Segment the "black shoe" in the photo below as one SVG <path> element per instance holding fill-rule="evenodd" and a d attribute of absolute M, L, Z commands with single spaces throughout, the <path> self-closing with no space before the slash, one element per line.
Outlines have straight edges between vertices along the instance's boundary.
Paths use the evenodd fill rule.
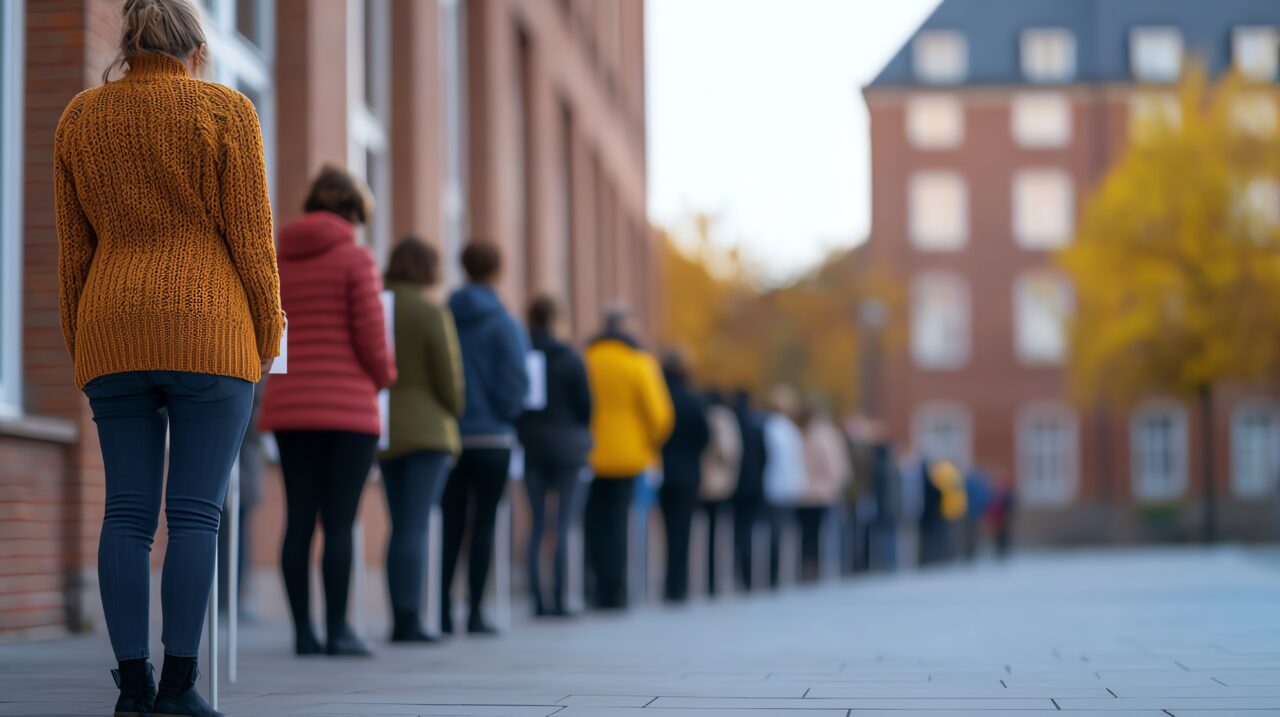
<path fill-rule="evenodd" d="M 166 655 L 163 666 L 159 688 L 150 717 L 223 717 L 222 713 L 215 710 L 206 702 L 195 687 L 195 683 L 199 675 L 196 657 L 177 657 Z"/>
<path fill-rule="evenodd" d="M 454 629 L 451 610 L 447 608 L 442 610 L 440 627 L 442 634 L 451 635 L 454 633 Z"/>
<path fill-rule="evenodd" d="M 397 612 L 394 616 L 394 621 L 390 641 L 394 643 L 436 643 L 438 639 L 426 633 L 422 628 L 416 612 Z"/>
<path fill-rule="evenodd" d="M 331 631 L 325 653 L 330 656 L 355 657 L 372 657 L 373 653 L 369 646 L 355 635 L 346 625 L 338 629 Z"/>
<path fill-rule="evenodd" d="M 146 717 L 151 714 L 157 691 L 154 678 L 154 669 L 145 658 L 134 660 L 119 662 L 119 669 L 111 670 L 111 674 L 120 692 L 114 711 L 114 717 Z"/>
<path fill-rule="evenodd" d="M 323 645 L 313 633 L 308 632 L 304 633 L 299 633 L 295 635 L 295 654 L 298 656 L 320 655 L 325 653 L 325 649 Z"/>
<path fill-rule="evenodd" d="M 485 622 L 482 616 L 475 612 L 468 620 L 467 633 L 473 635 L 498 635 L 498 630 Z"/>

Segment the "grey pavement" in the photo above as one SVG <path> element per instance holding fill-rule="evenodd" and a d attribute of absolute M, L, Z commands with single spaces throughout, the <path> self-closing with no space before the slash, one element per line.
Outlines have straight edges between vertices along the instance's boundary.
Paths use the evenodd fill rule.
<path fill-rule="evenodd" d="M 255 626 L 243 637 L 240 682 L 223 688 L 222 708 L 232 717 L 381 715 L 543 717 L 714 717 L 721 715 L 780 717 L 955 715 L 1040 715 L 1058 711 L 1103 717 L 1280 717 L 1280 560 L 1266 551 L 1223 548 L 1048 554 L 1022 558 L 1006 565 L 988 564 L 897 576 L 874 577 L 678 608 L 646 607 L 625 615 L 589 617 L 571 622 L 523 623 L 501 638 L 465 639 L 423 648 L 395 648 L 381 643 L 371 660 L 291 657 L 287 627 L 277 618 Z M 0 645 L 0 715 L 107 715 L 113 699 L 107 641 L 98 635 L 40 643 Z"/>

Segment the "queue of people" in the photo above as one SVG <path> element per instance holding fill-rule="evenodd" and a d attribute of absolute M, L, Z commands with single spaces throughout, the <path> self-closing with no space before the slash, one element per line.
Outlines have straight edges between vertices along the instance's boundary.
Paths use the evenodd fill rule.
<path fill-rule="evenodd" d="M 119 54 L 100 87 L 79 94 L 64 111 L 54 141 L 61 325 L 77 383 L 89 400 L 102 451 L 106 497 L 97 571 L 120 691 L 114 714 L 220 716 L 197 691 L 198 654 L 231 471 L 240 460 L 247 512 L 261 494 L 260 432 L 274 435 L 287 505 L 280 563 L 298 655 L 368 656 L 372 648 L 351 628 L 350 601 L 355 523 L 370 475 L 377 465 L 391 521 L 385 562 L 393 643 L 433 643 L 421 619 L 431 514 L 443 515 L 440 629 L 453 633 L 453 575 L 468 544 L 467 633 L 484 636 L 496 632 L 483 610 L 500 504 L 513 474 L 522 474 L 533 517 L 527 565 L 536 616 L 569 616 L 567 535 L 585 523 L 589 603 L 598 610 L 621 610 L 628 604 L 632 527 L 647 520 L 631 506 L 655 482 L 666 531 L 665 599 L 688 600 L 695 516 L 704 516 L 709 535 L 731 534 L 732 571 L 741 590 L 780 584 L 781 542 L 795 520 L 801 525 L 801 576 L 817 577 L 826 525 L 854 568 L 881 564 L 918 494 L 925 563 L 972 550 L 975 524 L 990 506 L 1005 551 L 1014 499 L 944 461 L 922 460 L 909 471 L 897 471 L 888 444 L 861 445 L 836 428 L 820 401 L 804 408 L 794 390 L 779 389 L 761 411 L 744 389 L 725 397 L 699 393 L 682 358 L 674 354 L 661 365 L 632 333 L 625 307 L 610 309 L 598 334 L 581 353 L 560 336 L 557 303 L 548 296 L 533 301 L 522 327 L 497 295 L 504 259 L 495 244 L 473 240 L 459 257 L 468 281 L 443 303 L 434 298 L 442 259 L 425 241 L 408 236 L 393 249 L 384 275 L 357 236 L 375 210 L 360 182 L 341 168 L 325 167 L 314 180 L 299 217 L 280 229 L 277 256 L 259 122 L 252 103 L 241 94 L 195 79 L 208 56 L 199 10 L 191 0 L 125 3 Z M 158 686 L 149 655 L 149 556 L 163 499 L 169 534 L 161 587 L 164 658 Z M 318 524 L 322 534 L 323 634 L 316 629 L 311 608 L 312 547 Z M 712 539 L 706 556 L 708 591 L 719 593 L 723 541 Z M 541 560 L 548 526 L 554 524 L 554 566 L 548 595 Z M 283 349 L 287 317 L 288 366 L 259 387 Z"/>

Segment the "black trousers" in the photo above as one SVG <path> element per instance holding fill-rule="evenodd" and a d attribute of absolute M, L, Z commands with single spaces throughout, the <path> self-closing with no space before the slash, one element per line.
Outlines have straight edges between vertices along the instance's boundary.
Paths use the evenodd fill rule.
<path fill-rule="evenodd" d="M 562 614 L 567 611 L 566 590 L 568 560 L 568 535 L 578 519 L 582 484 L 580 477 L 583 467 L 581 463 L 561 462 L 529 451 L 526 455 L 524 482 L 531 508 L 531 529 L 528 546 L 527 563 L 530 590 L 533 596 L 535 614 L 542 615 L 552 612 Z M 542 550 L 546 525 L 546 500 L 549 492 L 557 493 L 557 509 L 554 539 L 553 591 L 550 607 L 544 595 L 541 565 Z"/>
<path fill-rule="evenodd" d="M 664 596 L 668 601 L 679 602 L 687 599 L 689 588 L 690 537 L 693 514 L 698 505 L 698 485 L 696 480 L 665 480 L 660 488 L 659 498 L 666 534 L 666 567 L 664 589 Z"/>
<path fill-rule="evenodd" d="M 702 501 L 700 506 L 707 516 L 707 532 L 708 536 L 707 557 L 707 586 L 708 594 L 713 595 L 717 593 L 718 564 L 718 552 L 717 547 L 719 524 L 720 517 L 728 511 L 729 501 Z"/>
<path fill-rule="evenodd" d="M 733 502 L 734 516 L 734 551 L 739 587 L 747 592 L 753 588 L 753 572 L 756 525 L 767 524 L 768 508 L 763 500 L 739 499 Z"/>
<path fill-rule="evenodd" d="M 820 574 L 820 567 L 822 532 L 823 523 L 830 509 L 826 506 L 805 506 L 797 509 L 796 513 L 801 532 L 801 564 L 800 577 L 803 582 L 812 582 L 817 580 Z"/>
<path fill-rule="evenodd" d="M 441 502 L 443 516 L 442 613 L 441 626 L 448 631 L 452 629 L 451 587 L 460 556 L 470 514 L 471 534 L 468 571 L 470 620 L 481 621 L 480 607 L 483 600 L 490 570 L 494 545 L 497 509 L 506 487 L 510 468 L 510 448 L 464 448 L 449 476 Z"/>
<path fill-rule="evenodd" d="M 618 478 L 597 476 L 590 485 L 585 520 L 589 565 L 594 578 L 594 606 L 598 609 L 621 609 L 627 605 L 627 568 L 629 515 L 634 489 L 635 477 Z"/>
<path fill-rule="evenodd" d="M 342 431 L 279 431 L 275 434 L 279 449 L 285 490 L 287 518 L 280 563 L 296 632 L 301 636 L 314 636 L 309 611 L 309 571 L 312 540 L 318 516 L 324 532 L 322 571 L 325 598 L 327 635 L 332 639 L 348 630 L 347 611 L 353 554 L 353 527 L 365 483 L 373 461 L 378 437 L 374 435 Z"/>

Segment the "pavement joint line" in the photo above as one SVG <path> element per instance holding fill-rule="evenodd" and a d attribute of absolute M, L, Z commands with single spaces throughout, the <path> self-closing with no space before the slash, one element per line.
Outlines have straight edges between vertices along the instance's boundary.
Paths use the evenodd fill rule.
<path fill-rule="evenodd" d="M 1224 686 L 1229 686 L 1225 682 L 1218 678 L 1211 675 L 1210 679 Z"/>
<path fill-rule="evenodd" d="M 1114 697 L 1118 699 L 1119 697 L 1115 692 L 1115 691 L 1108 687 L 1109 688 L 1105 688 L 1107 692 L 1108 692 Z"/>
<path fill-rule="evenodd" d="M 644 705 L 643 704 L 642 709 L 647 707 L 652 704 L 660 698 L 660 696 L 655 696 L 648 702 Z"/>
<path fill-rule="evenodd" d="M 1061 711 L 1062 709 L 1061 705 L 1058 702 L 1056 698 L 1050 698 L 1051 703 L 1054 705 L 1057 710 Z"/>

